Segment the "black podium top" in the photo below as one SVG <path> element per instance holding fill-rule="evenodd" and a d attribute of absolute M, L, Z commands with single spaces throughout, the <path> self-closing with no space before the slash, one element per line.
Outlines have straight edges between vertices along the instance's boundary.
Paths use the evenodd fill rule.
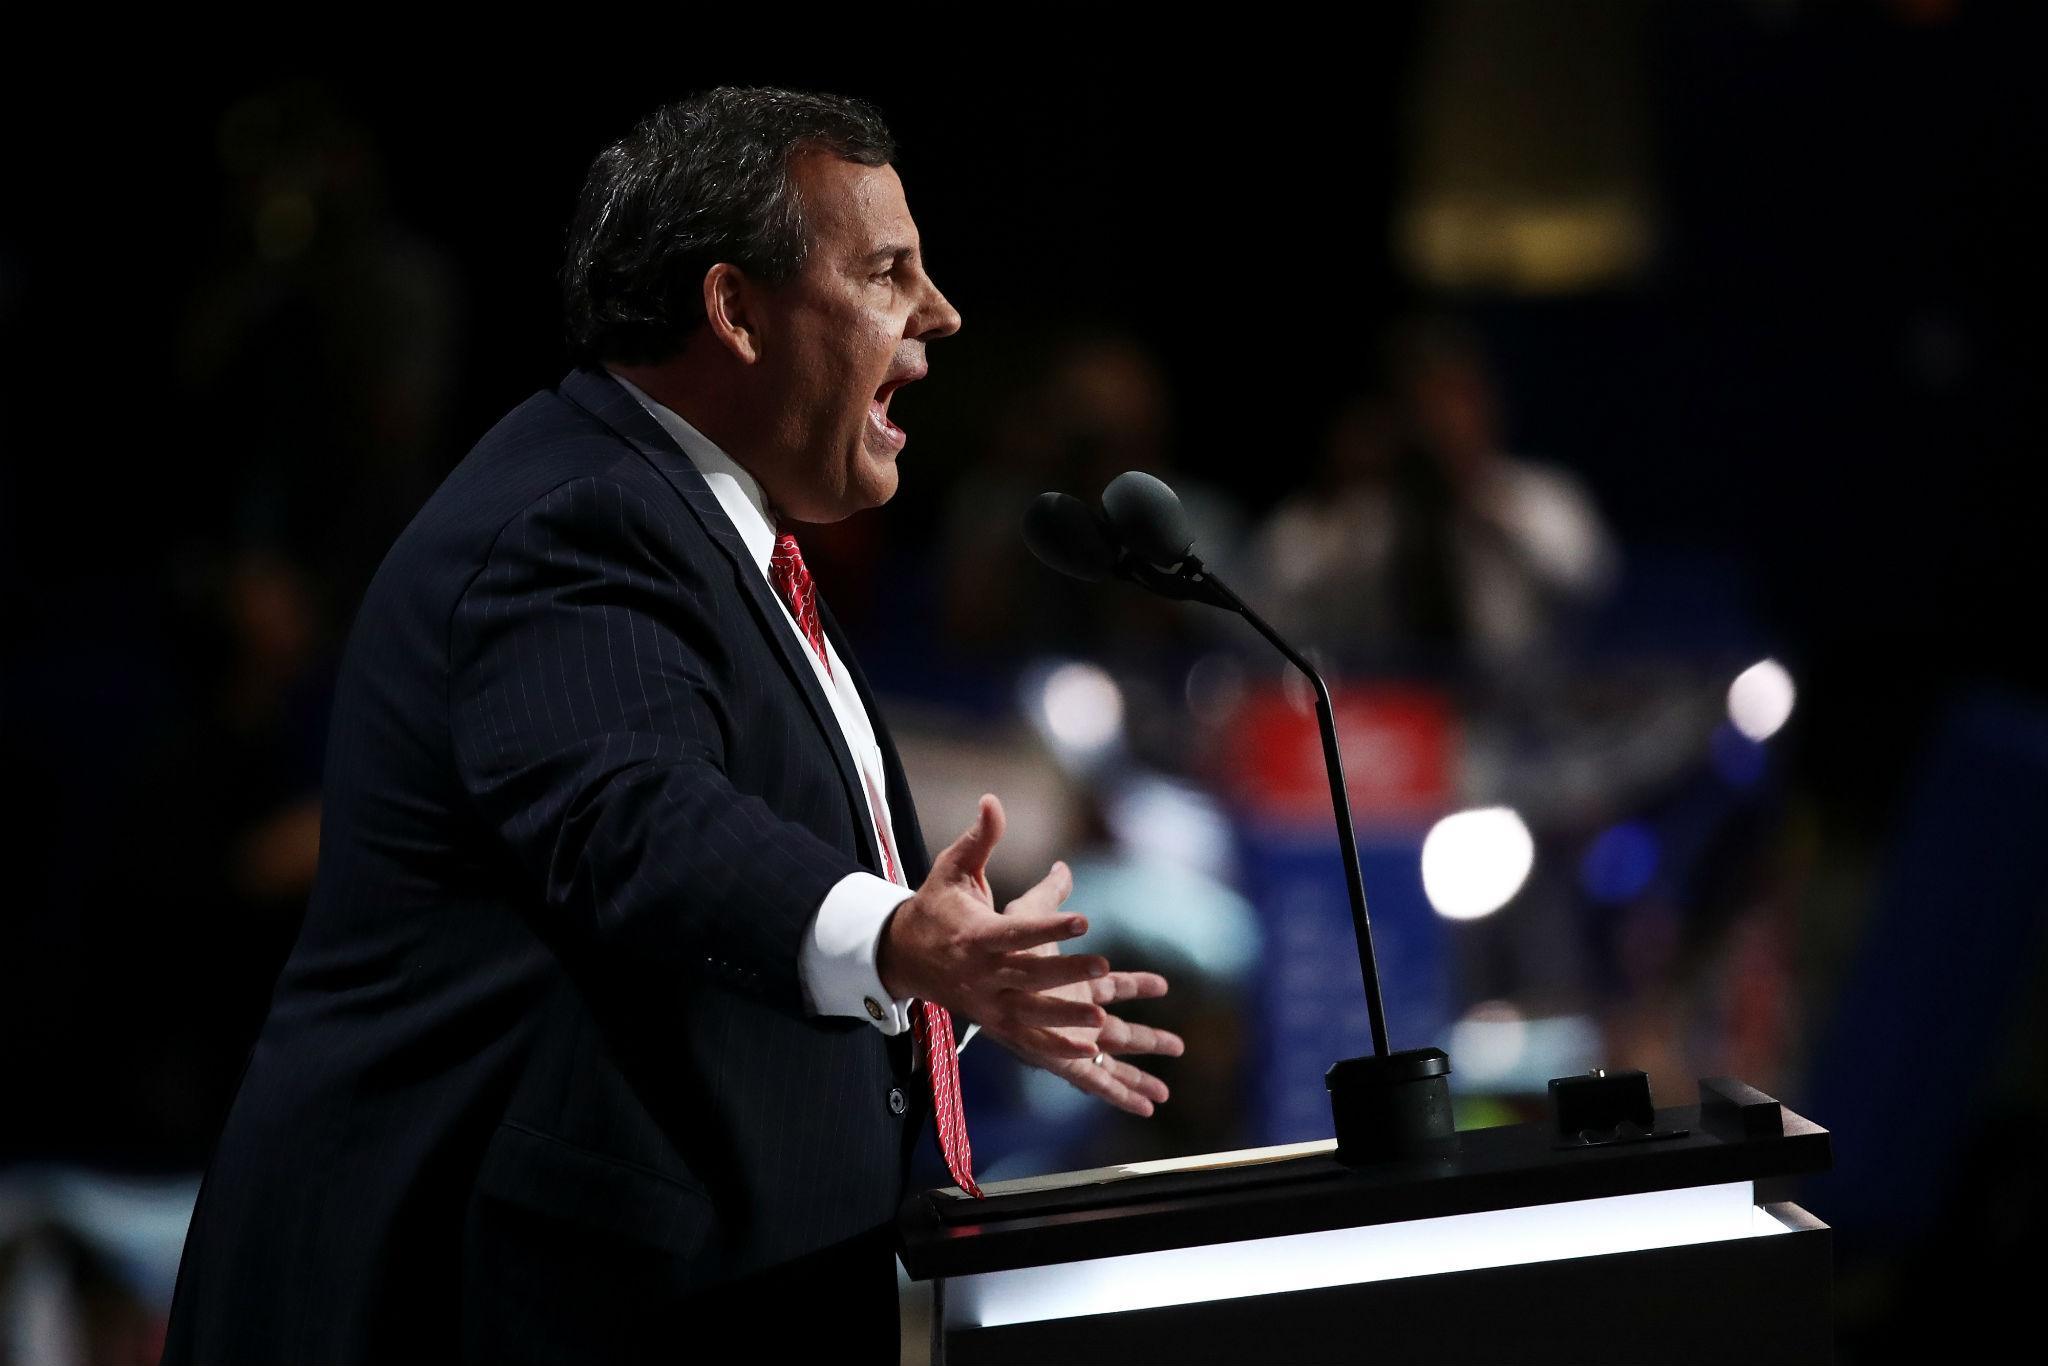
<path fill-rule="evenodd" d="M 1466 1131 L 1454 1156 L 1350 1169 L 1325 1152 L 1247 1165 L 1130 1176 L 1109 1169 L 1094 1180 L 968 1199 L 952 1188 L 923 1192 L 907 1200 L 899 1220 L 900 1252 L 910 1277 L 930 1279 L 1176 1248 L 1820 1172 L 1832 1164 L 1828 1132 L 1746 1087 L 1731 1083 L 1747 1103 L 1730 1108 L 1723 1093 L 1711 1093 L 1704 1123 L 1699 1105 L 1656 1111 L 1658 1137 L 1595 1145 L 1562 1142 L 1545 1123 Z"/>

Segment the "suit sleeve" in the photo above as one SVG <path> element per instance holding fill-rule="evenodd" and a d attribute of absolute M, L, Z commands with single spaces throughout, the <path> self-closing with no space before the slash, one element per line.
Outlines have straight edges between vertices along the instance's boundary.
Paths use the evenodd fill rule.
<path fill-rule="evenodd" d="M 860 865 L 852 858 L 733 786 L 725 771 L 730 717 L 706 678 L 726 651 L 720 637 L 720 603 L 700 568 L 672 549 L 645 497 L 609 480 L 586 478 L 565 483 L 528 506 L 505 526 L 450 618 L 449 706 L 459 780 L 481 816 L 511 853 L 521 887 L 555 933 L 600 958 L 676 974 L 712 974 L 800 1013 L 804 1007 L 799 961 L 814 915 L 830 891 Z"/>

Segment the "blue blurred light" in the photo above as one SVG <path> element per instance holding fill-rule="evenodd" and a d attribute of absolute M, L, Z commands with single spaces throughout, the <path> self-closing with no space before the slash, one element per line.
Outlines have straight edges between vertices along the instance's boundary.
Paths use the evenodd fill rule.
<path fill-rule="evenodd" d="M 1654 832 L 1641 822 L 1627 822 L 1610 828 L 1596 838 L 1582 859 L 1580 873 L 1582 885 L 1588 894 L 1598 902 L 1612 904 L 1624 902 L 1641 894 L 1655 877 L 1661 858 L 1660 844 Z"/>
<path fill-rule="evenodd" d="M 1725 722 L 1716 727 L 1710 740 L 1709 757 L 1711 766 L 1724 783 L 1737 790 L 1747 790 L 1756 786 L 1766 775 L 1769 760 L 1766 745 L 1745 735 L 1732 724 Z"/>

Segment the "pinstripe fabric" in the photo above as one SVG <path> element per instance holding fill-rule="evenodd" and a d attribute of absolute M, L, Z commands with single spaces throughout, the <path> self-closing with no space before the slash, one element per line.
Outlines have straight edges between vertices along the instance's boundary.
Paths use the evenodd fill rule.
<path fill-rule="evenodd" d="M 950 1174 L 965 1193 L 978 1199 L 983 1196 L 972 1175 L 972 1159 L 958 1070 L 955 1035 L 949 1011 L 931 1001 L 915 1002 L 913 1020 L 915 1060 L 924 1061 L 931 1090 L 939 1147 Z M 769 576 L 820 663 L 830 672 L 829 654 L 815 606 L 815 588 L 793 532 L 779 528 Z M 886 878 L 900 885 L 907 885 L 886 824 L 886 808 L 868 770 L 861 770 Z"/>
<path fill-rule="evenodd" d="M 372 582 L 350 635 L 330 735 L 319 882 L 202 1191 L 182 1266 L 165 1361 L 604 1360 L 608 1345 L 671 1338 L 707 1293 L 728 1311 L 751 1296 L 802 1296 L 818 1313 L 783 1330 L 830 1330 L 840 1360 L 861 1341 L 893 1358 L 895 1317 L 886 1228 L 900 1201 L 923 1088 L 909 1083 L 907 1036 L 889 1041 L 860 1021 L 804 1015 L 796 963 L 806 921 L 832 885 L 857 867 L 880 871 L 865 796 L 815 675 L 703 478 L 648 414 L 606 375 L 578 370 L 508 415 L 467 455 L 399 539 Z M 851 651 L 821 599 L 818 614 L 876 724 L 900 852 L 913 886 L 929 866 L 901 766 Z"/>

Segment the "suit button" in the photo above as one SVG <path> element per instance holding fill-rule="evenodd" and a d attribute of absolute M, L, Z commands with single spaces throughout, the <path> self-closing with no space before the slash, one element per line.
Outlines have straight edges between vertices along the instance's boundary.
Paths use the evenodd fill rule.
<path fill-rule="evenodd" d="M 865 997 L 864 1006 L 870 1018 L 879 1022 L 885 1018 L 884 1008 L 872 997 Z"/>
<path fill-rule="evenodd" d="M 906 1098 L 901 1088 L 892 1086 L 888 1093 L 888 1105 L 893 1114 L 900 1116 L 906 1112 L 907 1106 Z"/>

